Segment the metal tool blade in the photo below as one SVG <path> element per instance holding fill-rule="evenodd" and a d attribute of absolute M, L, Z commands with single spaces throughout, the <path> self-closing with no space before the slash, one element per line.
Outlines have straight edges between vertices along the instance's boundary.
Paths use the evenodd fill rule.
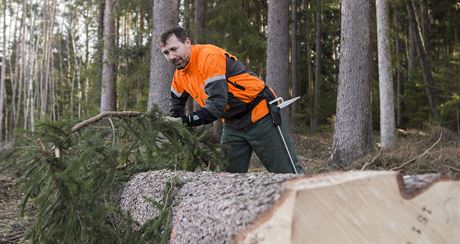
<path fill-rule="evenodd" d="M 277 106 L 281 109 L 282 109 L 288 106 L 293 103 L 299 99 L 300 99 L 300 96 L 293 98 L 286 101 L 284 101 L 280 104 Z"/>

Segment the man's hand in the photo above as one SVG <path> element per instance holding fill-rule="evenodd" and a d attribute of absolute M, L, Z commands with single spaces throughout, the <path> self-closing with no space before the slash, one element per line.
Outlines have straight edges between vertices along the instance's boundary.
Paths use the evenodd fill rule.
<path fill-rule="evenodd" d="M 181 117 L 177 117 L 165 116 L 164 118 L 163 116 L 163 121 L 170 123 L 182 123 L 182 121 Z"/>

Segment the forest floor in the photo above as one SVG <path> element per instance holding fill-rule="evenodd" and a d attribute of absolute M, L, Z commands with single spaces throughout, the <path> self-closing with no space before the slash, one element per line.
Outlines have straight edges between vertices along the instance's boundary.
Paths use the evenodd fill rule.
<path fill-rule="evenodd" d="M 383 152 L 376 148 L 375 152 L 355 162 L 350 167 L 339 169 L 329 163 L 332 147 L 332 133 L 328 132 L 304 135 L 305 134 L 293 134 L 299 159 L 305 168 L 307 176 L 341 170 L 398 170 L 405 175 L 432 173 L 440 173 L 451 176 L 460 175 L 460 134 L 435 126 L 428 131 L 408 130 L 398 130 L 398 140 L 395 147 L 387 152 Z M 21 200 L 19 191 L 15 185 L 15 174 L 0 161 L 0 243 L 17 243 L 20 239 L 30 223 L 33 210 L 32 206 L 27 205 L 24 217 L 21 216 L 19 207 Z M 256 161 L 251 167 L 251 171 L 265 171 Z M 379 140 L 377 134 L 375 140 Z"/>

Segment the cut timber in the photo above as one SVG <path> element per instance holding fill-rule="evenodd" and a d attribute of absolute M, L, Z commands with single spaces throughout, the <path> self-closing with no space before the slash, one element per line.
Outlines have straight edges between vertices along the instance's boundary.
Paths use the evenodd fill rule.
<path fill-rule="evenodd" d="M 173 209 L 173 230 L 170 243 L 339 243 L 460 243 L 460 181 L 448 179 L 435 175 L 407 176 L 403 177 L 395 172 L 377 171 L 351 172 L 341 172 L 305 178 L 297 178 L 293 175 L 267 174 L 237 174 L 193 173 L 158 171 L 139 174 L 128 183 L 123 192 L 121 203 L 123 209 L 130 212 L 136 220 L 142 223 L 156 215 L 155 210 L 144 197 L 159 199 L 167 177 L 176 176 L 184 180 L 185 184 L 177 191 L 176 199 L 177 203 Z"/>
<path fill-rule="evenodd" d="M 346 172 L 301 179 L 289 182 L 284 186 L 289 190 L 284 199 L 284 203 L 275 208 L 265 217 L 256 222 L 255 227 L 239 235 L 238 240 L 245 243 L 407 243 L 460 243 L 460 233 L 458 229 L 460 222 L 460 181 L 443 180 L 436 176 L 431 175 L 411 177 L 405 177 L 410 184 L 404 184 L 402 177 L 393 172 L 378 172 Z"/>

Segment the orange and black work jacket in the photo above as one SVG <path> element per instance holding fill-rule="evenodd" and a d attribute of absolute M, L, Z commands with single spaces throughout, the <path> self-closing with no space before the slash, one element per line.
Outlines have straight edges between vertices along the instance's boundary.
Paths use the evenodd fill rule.
<path fill-rule="evenodd" d="M 269 113 L 268 105 L 267 101 L 274 98 L 273 93 L 269 91 L 264 82 L 233 56 L 223 49 L 213 45 L 192 45 L 190 57 L 188 64 L 182 69 L 176 69 L 171 86 L 171 107 L 170 111 L 172 117 L 182 117 L 182 121 L 186 124 L 192 126 L 196 126 L 209 123 L 222 117 L 226 125 L 236 129 L 248 128 L 252 124 L 264 117 Z M 190 95 L 201 108 L 189 115 L 185 115 L 184 110 L 186 102 Z"/>

